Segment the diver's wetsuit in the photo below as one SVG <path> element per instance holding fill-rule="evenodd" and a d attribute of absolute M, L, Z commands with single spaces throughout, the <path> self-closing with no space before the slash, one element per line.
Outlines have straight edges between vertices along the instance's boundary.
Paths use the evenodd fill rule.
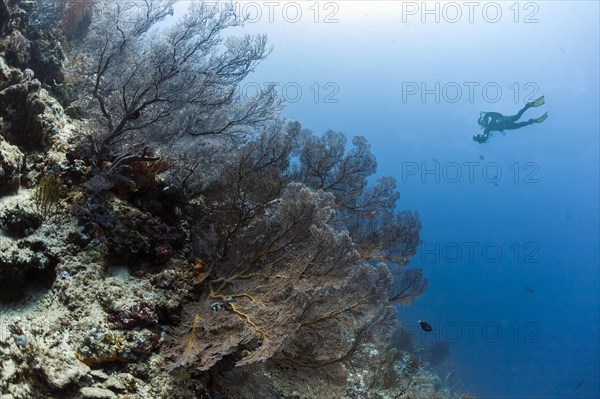
<path fill-rule="evenodd" d="M 480 126 L 484 128 L 484 132 L 473 136 L 473 140 L 481 143 L 485 143 L 491 135 L 492 130 L 502 132 L 505 130 L 514 130 L 535 123 L 540 123 L 547 118 L 547 113 L 538 118 L 528 120 L 521 122 L 516 122 L 529 108 L 539 106 L 544 104 L 543 96 L 533 102 L 527 103 L 516 115 L 510 116 L 504 115 L 497 112 L 486 112 L 481 115 L 478 122 Z"/>

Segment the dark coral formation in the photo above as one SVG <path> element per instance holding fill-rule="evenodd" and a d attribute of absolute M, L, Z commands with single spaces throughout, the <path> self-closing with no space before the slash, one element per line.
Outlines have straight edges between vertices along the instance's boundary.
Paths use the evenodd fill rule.
<path fill-rule="evenodd" d="M 24 167 L 24 157 L 21 151 L 17 147 L 10 144 L 5 141 L 0 133 L 0 196 L 18 191 L 21 183 L 21 178 Z"/>
<path fill-rule="evenodd" d="M 160 217 L 136 209 L 123 200 L 116 198 L 103 202 L 91 198 L 88 202 L 78 210 L 79 233 L 72 236 L 72 241 L 84 247 L 90 244 L 95 245 L 102 241 L 108 243 L 110 263 L 114 264 L 128 265 L 134 268 L 159 265 L 168 262 L 173 255 L 175 249 L 181 249 L 183 235 L 173 226 L 163 222 Z"/>
<path fill-rule="evenodd" d="M 11 209 L 6 209 L 0 216 L 0 229 L 4 230 L 9 235 L 18 238 L 24 237 L 30 234 L 42 224 L 42 218 L 36 213 L 20 207 L 16 207 Z"/>
<path fill-rule="evenodd" d="M 23 71 L 10 67 L 5 63 L 4 58 L 0 57 L 0 115 L 1 121 L 0 130 L 7 141 L 26 150 L 38 149 L 49 145 L 49 136 L 57 134 L 61 125 L 62 109 L 56 100 L 50 97 L 38 79 L 34 78 L 34 73 L 29 68 Z"/>
<path fill-rule="evenodd" d="M 61 17 L 60 13 L 62 2 L 58 1 L 7 1 L 3 0 L 0 4 L 0 38 L 0 54 L 13 66 L 23 70 L 30 68 L 41 81 L 50 85 L 60 84 L 64 81 L 63 68 L 66 57 L 61 44 L 63 36 L 61 30 L 54 27 Z"/>
<path fill-rule="evenodd" d="M 38 239 L 22 239 L 15 243 L 7 244 L 0 242 L 0 286 L 3 288 L 0 291 L 0 302 L 7 302 L 19 300 L 25 294 L 27 287 L 34 283 L 47 287 L 53 283 L 55 276 L 55 267 L 60 256 L 60 249 L 48 247 L 48 244 Z"/>

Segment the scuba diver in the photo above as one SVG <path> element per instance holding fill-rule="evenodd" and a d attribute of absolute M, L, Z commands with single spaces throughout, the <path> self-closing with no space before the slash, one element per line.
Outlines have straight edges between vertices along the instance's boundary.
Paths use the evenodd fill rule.
<path fill-rule="evenodd" d="M 535 123 L 542 123 L 548 116 L 547 112 L 540 117 L 522 122 L 516 122 L 526 110 L 532 107 L 538 107 L 544 104 L 544 95 L 532 102 L 524 104 L 526 105 L 515 115 L 511 116 L 504 115 L 496 112 L 481 112 L 478 123 L 485 131 L 481 134 L 477 134 L 473 136 L 473 140 L 481 144 L 486 142 L 491 136 L 491 131 L 500 131 L 504 136 L 504 130 L 514 130 Z"/>

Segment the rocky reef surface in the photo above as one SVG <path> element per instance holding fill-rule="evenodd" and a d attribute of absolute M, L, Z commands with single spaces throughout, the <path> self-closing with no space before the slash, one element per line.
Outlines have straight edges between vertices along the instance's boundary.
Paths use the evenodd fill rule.
<path fill-rule="evenodd" d="M 0 307 L 0 399 L 60 398 L 217 398 L 215 384 L 226 385 L 228 381 L 211 381 L 208 375 L 192 370 L 168 371 L 161 347 L 168 336 L 168 329 L 195 288 L 192 263 L 178 252 L 159 270 L 150 272 L 123 264 L 106 266 L 111 253 L 117 251 L 118 234 L 124 234 L 121 239 L 131 239 L 132 226 L 142 225 L 153 217 L 112 194 L 102 200 L 102 209 L 95 203 L 86 204 L 81 189 L 74 185 L 51 217 L 38 226 L 32 198 L 33 189 L 21 188 L 18 193 L 0 198 L 0 210 L 3 229 L 0 235 L 0 283 L 3 301 Z M 407 352 L 394 352 L 389 364 L 377 366 L 377 378 L 373 378 L 374 371 L 347 369 L 345 394 L 339 395 L 322 379 L 315 379 L 312 386 L 293 380 L 285 370 L 265 365 L 251 369 L 257 382 L 255 390 L 239 391 L 237 398 L 314 398 L 333 397 L 356 398 L 454 398 L 449 390 L 444 394 L 444 382 L 427 364 Z M 94 214 L 97 221 L 103 220 L 117 234 L 112 238 L 93 233 L 98 227 L 86 228 L 85 217 L 77 217 L 82 206 L 86 215 Z M 66 148 L 57 141 L 48 150 L 62 152 Z M 261 392 L 262 384 L 276 391 Z M 152 237 L 140 237 L 140 246 Z M 375 348 L 366 357 L 380 355 Z M 67 122 L 65 130 L 77 129 Z M 68 135 L 60 135 L 69 142 Z"/>
<path fill-rule="evenodd" d="M 87 200 L 80 187 L 74 184 L 70 187 L 52 215 L 41 224 L 32 198 L 35 188 L 21 187 L 17 193 L 0 197 L 0 283 L 3 302 L 0 306 L 0 399 L 60 398 L 216 398 L 214 384 L 226 385 L 228 381 L 211 381 L 208 375 L 191 370 L 168 371 L 161 347 L 168 336 L 168 329 L 195 288 L 192 263 L 182 255 L 186 250 L 179 250 L 158 270 L 147 270 L 117 263 L 107 266 L 107 259 L 120 254 L 119 243 L 128 240 L 128 248 L 139 245 L 135 252 L 147 252 L 143 242 L 152 242 L 154 237 L 134 226 L 145 226 L 154 216 L 140 210 L 127 201 L 110 194 L 98 201 Z M 314 398 L 333 397 L 356 398 L 455 398 L 427 364 L 408 352 L 393 351 L 389 363 L 376 367 L 377 378 L 373 378 L 374 371 L 347 369 L 345 394 L 339 395 L 322 379 L 316 379 L 311 387 L 289 378 L 291 374 L 272 366 L 253 367 L 252 372 L 257 382 L 255 390 L 239 391 L 237 398 Z M 29 164 L 24 173 L 29 176 L 41 167 L 58 167 L 67 172 L 74 168 L 65 155 L 77 128 L 68 121 L 46 151 L 44 160 L 35 166 Z M 277 388 L 274 392 L 261 392 L 261 384 Z M 364 354 L 375 359 L 379 354 L 374 347 L 372 353 Z M 112 232 L 102 232 L 101 222 Z"/>

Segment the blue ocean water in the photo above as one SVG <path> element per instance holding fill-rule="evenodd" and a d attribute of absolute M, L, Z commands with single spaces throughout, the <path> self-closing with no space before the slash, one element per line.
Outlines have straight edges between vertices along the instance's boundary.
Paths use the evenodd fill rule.
<path fill-rule="evenodd" d="M 429 2 L 355 1 L 307 3 L 240 3 L 253 18 L 242 33 L 266 33 L 275 50 L 247 81 L 243 89 L 249 92 L 272 81 L 288 101 L 283 114 L 319 134 L 330 129 L 367 137 L 379 164 L 378 174 L 395 176 L 401 193 L 399 209 L 415 209 L 421 213 L 423 245 L 409 266 L 424 268 L 430 287 L 412 305 L 399 309 L 399 319 L 416 332 L 416 321 L 427 320 L 435 329 L 430 335 L 415 335 L 416 343 L 449 342 L 451 355 L 442 367 L 459 371 L 462 391 L 471 391 L 481 398 L 600 398 L 599 253 L 599 3 L 591 1 L 485 2 Z M 477 122 L 481 110 L 511 114 L 543 94 L 545 105 L 527 111 L 522 121 L 548 113 L 547 121 L 493 136 L 486 145 L 473 142 L 472 135 L 481 132 Z"/>

